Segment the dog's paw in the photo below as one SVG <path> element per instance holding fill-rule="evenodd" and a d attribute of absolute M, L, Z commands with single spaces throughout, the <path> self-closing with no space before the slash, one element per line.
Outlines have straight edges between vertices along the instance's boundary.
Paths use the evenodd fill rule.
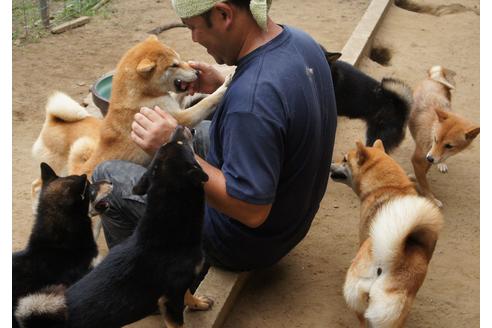
<path fill-rule="evenodd" d="M 443 208 L 443 203 L 441 201 L 434 197 L 431 197 L 431 199 L 435 204 L 435 205 L 441 209 Z"/>
<path fill-rule="evenodd" d="M 186 304 L 190 310 L 195 311 L 200 311 L 209 310 L 212 306 L 214 302 L 212 299 L 206 296 L 193 296 L 193 300 L 188 304 Z"/>
<path fill-rule="evenodd" d="M 227 87 L 229 86 L 230 82 L 231 82 L 234 75 L 234 73 L 232 73 L 228 75 L 225 78 L 225 80 L 222 86 Z"/>
<path fill-rule="evenodd" d="M 442 173 L 447 173 L 448 171 L 448 167 L 446 163 L 438 163 L 437 165 L 437 169 Z"/>

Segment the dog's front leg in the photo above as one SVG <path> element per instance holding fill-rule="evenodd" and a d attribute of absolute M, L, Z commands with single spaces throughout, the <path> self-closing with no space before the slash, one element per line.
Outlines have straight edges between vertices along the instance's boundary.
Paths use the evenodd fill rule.
<path fill-rule="evenodd" d="M 158 301 L 159 310 L 164 320 L 165 326 L 167 328 L 182 328 L 184 325 L 184 321 L 183 314 L 184 306 L 182 302 L 178 301 L 176 297 L 172 297 L 168 299 L 166 296 L 161 296 Z"/>
<path fill-rule="evenodd" d="M 412 157 L 412 164 L 414 168 L 415 175 L 418 185 L 421 194 L 426 197 L 433 201 L 438 207 L 442 208 L 443 206 L 442 202 L 435 197 L 431 191 L 427 180 L 426 175 L 431 165 L 425 158 L 425 154 L 420 148 L 416 148 L 414 153 Z"/>
<path fill-rule="evenodd" d="M 222 99 L 224 95 L 227 90 L 229 84 L 232 79 L 232 74 L 227 76 L 224 83 L 213 93 L 199 102 L 193 106 L 173 114 L 178 122 L 178 124 L 183 125 L 189 127 L 193 127 L 209 116 L 215 109 L 216 107 Z"/>
<path fill-rule="evenodd" d="M 191 293 L 189 289 L 185 292 L 184 303 L 190 310 L 208 310 L 212 307 L 213 303 L 213 300 L 205 296 L 196 296 L 192 294 Z"/>

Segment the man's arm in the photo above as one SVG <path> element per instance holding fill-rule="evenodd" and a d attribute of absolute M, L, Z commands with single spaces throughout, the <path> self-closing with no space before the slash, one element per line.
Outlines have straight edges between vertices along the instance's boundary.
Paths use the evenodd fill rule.
<path fill-rule="evenodd" d="M 262 205 L 257 205 L 246 202 L 230 196 L 226 190 L 226 180 L 222 171 L 211 165 L 196 154 L 195 157 L 203 169 L 209 177 L 209 180 L 205 184 L 206 199 L 210 206 L 249 227 L 254 229 L 264 223 L 270 212 L 272 204 Z"/>
<path fill-rule="evenodd" d="M 208 163 L 197 155 L 197 160 L 204 170 L 209 176 L 209 180 L 205 185 L 205 190 L 207 201 L 213 208 L 251 228 L 255 228 L 259 226 L 266 220 L 271 208 L 271 204 L 265 205 L 256 205 L 231 197 L 226 190 L 226 182 L 224 174 L 218 169 Z M 132 129 L 131 136 L 134 142 L 145 151 L 152 155 L 169 137 L 174 130 L 177 124 L 176 120 L 168 113 L 157 107 L 153 109 L 147 108 L 142 108 L 140 112 L 135 115 L 135 120 L 132 125 Z"/>

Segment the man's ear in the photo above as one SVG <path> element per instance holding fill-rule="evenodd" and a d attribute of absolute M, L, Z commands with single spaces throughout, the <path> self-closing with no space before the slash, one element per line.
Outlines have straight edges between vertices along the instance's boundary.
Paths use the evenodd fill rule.
<path fill-rule="evenodd" d="M 369 154 L 366 148 L 362 142 L 358 141 L 356 142 L 357 150 L 356 156 L 358 165 L 361 166 L 365 163 L 369 156 Z"/>
<path fill-rule="evenodd" d="M 132 190 L 134 195 L 145 195 L 147 192 L 150 185 L 150 176 L 149 171 L 148 169 L 133 188 Z"/>
<path fill-rule="evenodd" d="M 214 5 L 213 9 L 215 9 L 217 14 L 221 17 L 219 18 L 227 29 L 231 24 L 235 14 L 235 12 L 233 9 L 233 5 L 227 2 L 219 2 Z"/>
<path fill-rule="evenodd" d="M 40 165 L 41 171 L 41 177 L 43 184 L 47 182 L 49 182 L 57 178 L 59 178 L 58 177 L 52 168 L 46 163 L 42 162 Z"/>
<path fill-rule="evenodd" d="M 373 147 L 374 147 L 379 149 L 383 151 L 384 153 L 385 151 L 385 150 L 382 140 L 378 139 L 374 142 Z"/>
<path fill-rule="evenodd" d="M 145 58 L 139 62 L 136 69 L 139 74 L 145 76 L 155 68 L 156 64 L 155 62 L 147 58 Z"/>
<path fill-rule="evenodd" d="M 473 140 L 480 132 L 480 127 L 474 127 L 465 132 L 465 136 L 467 140 Z"/>

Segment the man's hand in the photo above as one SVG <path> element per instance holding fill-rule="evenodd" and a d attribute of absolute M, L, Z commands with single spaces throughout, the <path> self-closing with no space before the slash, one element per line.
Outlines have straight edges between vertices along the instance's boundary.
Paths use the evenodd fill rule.
<path fill-rule="evenodd" d="M 189 61 L 188 64 L 193 68 L 199 71 L 198 79 L 192 82 L 189 87 L 188 92 L 191 96 L 192 95 L 197 92 L 202 93 L 211 94 L 220 86 L 224 83 L 224 76 L 216 69 L 211 65 L 201 62 L 197 62 Z"/>
<path fill-rule="evenodd" d="M 155 106 L 153 110 L 147 107 L 142 107 L 139 113 L 134 116 L 134 120 L 132 124 L 131 138 L 137 145 L 150 155 L 153 155 L 159 148 L 163 144 L 167 142 L 177 125 L 177 121 L 173 116 L 159 108 L 158 106 Z"/>

